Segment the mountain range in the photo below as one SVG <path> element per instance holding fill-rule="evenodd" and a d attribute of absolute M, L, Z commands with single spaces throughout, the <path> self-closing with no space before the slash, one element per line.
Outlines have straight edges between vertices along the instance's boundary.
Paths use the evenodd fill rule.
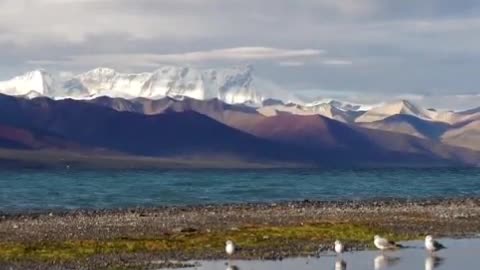
<path fill-rule="evenodd" d="M 41 163 L 38 153 L 56 153 L 54 163 L 72 163 L 72 154 L 85 156 L 89 159 L 121 157 L 129 160 L 158 159 L 174 161 L 195 160 L 209 161 L 219 167 L 232 161 L 263 165 L 331 167 L 460 166 L 480 166 L 480 108 L 460 112 L 426 109 L 406 100 L 401 100 L 368 106 L 332 100 L 324 100 L 305 102 L 257 78 L 250 67 L 209 70 L 167 66 L 150 73 L 130 74 L 119 73 L 111 69 L 99 68 L 78 75 L 66 74 L 54 76 L 43 70 L 34 71 L 0 83 L 0 164 L 37 164 Z"/>
<path fill-rule="evenodd" d="M 188 97 L 202 100 L 216 98 L 230 104 L 247 103 L 254 105 L 260 105 L 265 98 L 276 98 L 296 100 L 294 96 L 282 90 L 270 83 L 255 76 L 251 66 L 216 69 L 199 69 L 190 67 L 164 66 L 152 72 L 136 73 L 121 73 L 109 68 L 98 68 L 76 75 L 65 72 L 54 75 L 44 70 L 34 70 L 0 83 L 0 92 L 9 95 L 31 97 L 45 96 L 57 99 L 64 98 L 87 99 L 102 96 L 129 98 L 143 98 L 156 99 L 164 97 Z"/>

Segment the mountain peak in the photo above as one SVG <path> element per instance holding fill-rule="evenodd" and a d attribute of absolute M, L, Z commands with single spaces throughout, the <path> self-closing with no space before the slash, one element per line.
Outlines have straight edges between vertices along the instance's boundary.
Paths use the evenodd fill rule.
<path fill-rule="evenodd" d="M 55 81 L 51 75 L 46 71 L 42 69 L 37 69 L 25 73 L 19 76 L 15 77 L 8 81 L 0 82 L 0 92 L 4 94 L 18 96 L 30 96 L 29 93 L 36 92 L 41 95 L 51 95 L 54 88 L 53 86 Z"/>
<path fill-rule="evenodd" d="M 405 99 L 399 99 L 401 100 L 394 101 L 390 103 L 385 104 L 384 108 L 385 107 L 391 107 L 391 109 L 397 111 L 397 113 L 407 112 L 410 111 L 415 110 L 413 111 L 418 111 L 418 109 L 416 105 L 415 105 L 411 102 Z"/>
<path fill-rule="evenodd" d="M 425 119 L 431 119 L 435 112 L 429 111 L 420 107 L 416 105 L 410 101 L 403 99 L 395 101 L 393 101 L 385 104 L 381 106 L 376 107 L 368 111 L 360 117 L 356 119 L 356 122 L 373 122 L 381 120 L 391 116 L 401 114 L 414 116 L 418 118 Z"/>
<path fill-rule="evenodd" d="M 36 69 L 23 73 L 25 74 L 15 77 L 15 78 L 30 79 L 43 79 L 47 77 L 52 77 L 46 70 L 42 69 Z"/>
<path fill-rule="evenodd" d="M 98 67 L 84 73 L 79 76 L 85 75 L 89 75 L 106 76 L 112 76 L 116 74 L 117 73 L 114 69 L 106 67 Z"/>

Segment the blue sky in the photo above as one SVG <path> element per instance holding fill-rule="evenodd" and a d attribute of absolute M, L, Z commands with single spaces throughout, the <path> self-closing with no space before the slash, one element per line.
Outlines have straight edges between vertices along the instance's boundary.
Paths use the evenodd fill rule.
<path fill-rule="evenodd" d="M 48 70 L 80 72 L 99 66 L 108 66 L 123 71 L 149 71 L 160 65 L 167 64 L 213 67 L 252 64 L 257 74 L 297 94 L 310 97 L 335 97 L 360 102 L 374 102 L 387 99 L 408 98 L 428 106 L 451 108 L 480 106 L 480 2 L 468 0 L 307 0 L 300 1 L 270 0 L 255 1 L 245 0 L 0 0 L 0 78 L 4 79 L 35 68 L 44 68 Z"/>

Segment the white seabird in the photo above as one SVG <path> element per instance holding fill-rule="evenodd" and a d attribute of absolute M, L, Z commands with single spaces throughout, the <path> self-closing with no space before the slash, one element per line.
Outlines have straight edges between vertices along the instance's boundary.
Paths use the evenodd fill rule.
<path fill-rule="evenodd" d="M 431 235 L 427 235 L 425 239 L 425 247 L 427 251 L 431 252 L 435 252 L 441 250 L 441 249 L 445 249 L 445 246 L 440 243 L 434 239 Z"/>
<path fill-rule="evenodd" d="M 336 240 L 334 245 L 334 249 L 337 254 L 342 254 L 344 252 L 344 248 L 345 248 L 343 244 L 340 240 Z"/>
<path fill-rule="evenodd" d="M 382 251 L 387 250 L 391 250 L 401 248 L 402 246 L 398 244 L 393 241 L 389 241 L 389 240 L 378 235 L 375 235 L 374 238 L 374 243 L 375 247 Z"/>
<path fill-rule="evenodd" d="M 233 241 L 229 240 L 227 241 L 226 242 L 225 250 L 227 254 L 228 255 L 230 256 L 234 254 L 235 250 L 235 243 L 234 245 Z"/>

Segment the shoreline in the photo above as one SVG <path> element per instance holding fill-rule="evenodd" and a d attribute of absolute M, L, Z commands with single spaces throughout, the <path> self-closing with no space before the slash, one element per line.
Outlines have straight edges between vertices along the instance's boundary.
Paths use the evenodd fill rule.
<path fill-rule="evenodd" d="M 0 267 L 11 264 L 20 269 L 44 269 L 54 266 L 88 269 L 127 269 L 131 267 L 147 267 L 151 261 L 182 261 L 226 258 L 223 250 L 224 240 L 233 239 L 242 249 L 235 255 L 235 259 L 279 259 L 287 257 L 314 255 L 318 251 L 332 250 L 332 242 L 337 238 L 344 240 L 353 250 L 371 249 L 371 240 L 374 234 L 382 234 L 396 240 L 406 240 L 419 239 L 428 233 L 440 237 L 477 237 L 480 232 L 480 198 L 443 198 L 414 200 L 402 199 L 375 199 L 359 201 L 307 201 L 185 206 L 167 206 L 161 207 L 100 210 L 81 210 L 28 214 L 10 214 L 0 213 Z"/>
<path fill-rule="evenodd" d="M 464 202 L 478 202 L 480 206 L 480 197 L 466 196 L 457 196 L 443 197 L 437 196 L 435 197 L 411 198 L 376 197 L 360 199 L 319 200 L 314 199 L 286 200 L 273 201 L 231 202 L 208 203 L 188 204 L 169 204 L 154 206 L 134 206 L 122 207 L 100 208 L 47 208 L 41 209 L 32 208 L 18 209 L 10 211 L 0 210 L 0 219 L 9 219 L 22 217 L 37 217 L 49 215 L 61 216 L 88 215 L 117 214 L 132 213 L 136 212 L 140 213 L 144 212 L 169 211 L 179 210 L 186 211 L 201 210 L 207 208 L 253 208 L 257 207 L 262 208 L 266 207 L 292 205 L 315 205 L 323 207 L 348 207 L 365 206 L 365 207 L 382 205 L 385 206 L 396 206 L 412 204 L 424 206 L 450 203 L 457 204 Z"/>

